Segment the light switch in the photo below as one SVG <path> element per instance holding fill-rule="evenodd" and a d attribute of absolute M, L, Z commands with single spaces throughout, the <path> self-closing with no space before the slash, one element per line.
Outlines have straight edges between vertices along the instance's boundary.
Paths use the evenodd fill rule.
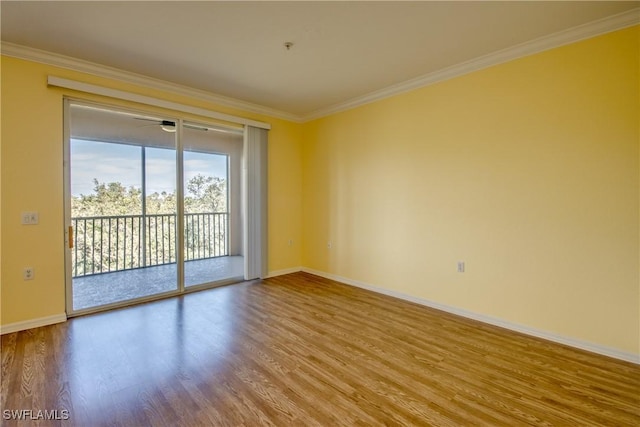
<path fill-rule="evenodd" d="M 26 211 L 21 213 L 21 223 L 24 225 L 35 225 L 39 223 L 39 217 L 38 212 L 34 211 Z"/>

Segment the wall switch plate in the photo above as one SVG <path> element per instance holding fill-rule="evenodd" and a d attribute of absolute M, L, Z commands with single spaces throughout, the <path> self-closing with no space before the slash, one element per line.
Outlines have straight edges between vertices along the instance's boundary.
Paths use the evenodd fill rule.
<path fill-rule="evenodd" d="M 34 278 L 35 273 L 33 267 L 25 267 L 23 270 L 23 279 L 26 280 L 33 280 Z"/>
<path fill-rule="evenodd" d="M 463 261 L 458 261 L 457 264 L 457 272 L 462 273 L 466 272 L 465 271 L 465 262 Z"/>
<path fill-rule="evenodd" d="M 39 223 L 39 217 L 38 212 L 34 211 L 26 211 L 21 213 L 21 223 L 24 225 L 35 225 Z"/>

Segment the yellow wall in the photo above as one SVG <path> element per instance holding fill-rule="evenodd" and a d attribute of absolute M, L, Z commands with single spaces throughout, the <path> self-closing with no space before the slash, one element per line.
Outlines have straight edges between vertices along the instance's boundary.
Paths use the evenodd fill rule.
<path fill-rule="evenodd" d="M 269 150 L 269 271 L 303 266 L 506 321 L 640 355 L 640 272 L 639 27 L 634 27 L 514 61 L 301 125 L 209 104 L 205 102 L 12 58 L 2 57 L 1 178 L 1 325 L 64 313 L 62 122 L 62 95 L 70 92 L 45 86 L 48 73 L 272 123 Z M 38 210 L 40 226 L 20 226 L 20 211 Z M 21 276 L 24 265 L 36 267 L 36 279 L 25 283 Z M 456 274 L 456 261 L 465 260 L 468 271 Z M 106 100 L 77 94 L 85 99 Z"/>
<path fill-rule="evenodd" d="M 311 122 L 304 126 L 303 171 L 303 266 L 505 321 L 640 355 L 639 202 L 639 26 L 530 56 Z M 466 273 L 456 273 L 456 261 L 466 261 Z"/>
<path fill-rule="evenodd" d="M 35 63 L 2 56 L 1 75 L 2 96 L 1 139 L 1 247 L 1 324 L 5 325 L 65 313 L 63 169 L 62 165 L 63 155 L 63 94 L 122 105 L 133 105 L 93 96 L 89 96 L 61 89 L 47 87 L 46 78 L 50 74 L 205 108 L 271 123 L 272 129 L 269 134 L 269 271 L 300 266 L 301 218 L 301 125 L 281 120 L 221 107 L 196 100 Z M 38 211 L 40 224 L 36 226 L 20 225 L 20 211 Z M 35 267 L 35 280 L 23 282 L 22 269 L 26 266 Z M 286 244 L 290 238 L 294 240 L 293 247 Z"/>

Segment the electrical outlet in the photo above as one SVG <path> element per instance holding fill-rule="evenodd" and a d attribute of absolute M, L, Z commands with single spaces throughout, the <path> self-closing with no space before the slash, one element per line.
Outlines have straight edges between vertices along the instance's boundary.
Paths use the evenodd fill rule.
<path fill-rule="evenodd" d="M 465 271 L 465 262 L 463 261 L 458 261 L 457 264 L 457 272 L 462 273 L 466 272 Z"/>
<path fill-rule="evenodd" d="M 292 246 L 293 245 L 293 241 L 294 240 L 290 239 L 288 241 L 288 246 Z"/>
<path fill-rule="evenodd" d="M 328 249 L 332 249 L 332 242 L 330 241 L 328 241 L 327 246 Z"/>
<path fill-rule="evenodd" d="M 26 280 L 33 280 L 34 278 L 35 273 L 33 267 L 25 267 L 23 270 L 23 279 Z"/>

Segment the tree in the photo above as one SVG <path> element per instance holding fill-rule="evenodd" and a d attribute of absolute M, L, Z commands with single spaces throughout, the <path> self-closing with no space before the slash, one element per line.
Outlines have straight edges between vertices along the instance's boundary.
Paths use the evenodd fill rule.
<path fill-rule="evenodd" d="M 142 189 L 131 186 L 127 188 L 119 182 L 102 183 L 93 178 L 94 188 L 92 194 L 73 196 L 71 201 L 72 217 L 142 215 Z M 227 188 L 226 179 L 199 174 L 187 181 L 185 199 L 185 213 L 206 213 L 227 212 Z M 175 192 L 163 192 L 155 192 L 146 196 L 146 213 L 150 215 L 157 214 L 172 214 L 176 212 L 177 200 Z"/>
<path fill-rule="evenodd" d="M 76 238 L 76 249 L 73 253 L 74 276 L 174 262 L 177 258 L 175 241 L 177 220 L 176 213 L 177 200 L 175 192 L 155 192 L 146 196 L 146 217 L 142 216 L 142 190 L 132 186 L 127 188 L 119 182 L 102 183 L 95 179 L 92 194 L 72 197 L 71 204 Z M 224 215 L 206 215 L 225 212 L 228 204 L 225 179 L 198 174 L 187 182 L 185 198 L 185 213 L 202 215 L 185 215 L 185 248 L 187 256 L 197 254 L 222 254 L 227 231 L 225 226 L 222 231 L 214 224 L 227 224 Z M 145 240 L 145 236 L 154 236 L 154 238 Z"/>
<path fill-rule="evenodd" d="M 227 208 L 226 198 L 227 200 L 226 180 L 218 177 L 205 176 L 200 173 L 189 180 L 186 187 L 187 191 L 184 198 L 185 210 L 186 213 L 226 212 Z"/>
<path fill-rule="evenodd" d="M 176 197 L 174 192 L 168 193 L 164 191 L 160 193 L 155 192 L 150 195 L 147 195 L 146 206 L 146 210 L 148 214 L 171 214 L 176 212 Z"/>
<path fill-rule="evenodd" d="M 94 189 L 92 193 L 88 195 L 73 196 L 71 201 L 73 217 L 137 215 L 141 213 L 142 207 L 141 198 L 141 190 L 132 186 L 126 189 L 120 182 L 100 183 L 96 178 L 93 178 Z"/>

